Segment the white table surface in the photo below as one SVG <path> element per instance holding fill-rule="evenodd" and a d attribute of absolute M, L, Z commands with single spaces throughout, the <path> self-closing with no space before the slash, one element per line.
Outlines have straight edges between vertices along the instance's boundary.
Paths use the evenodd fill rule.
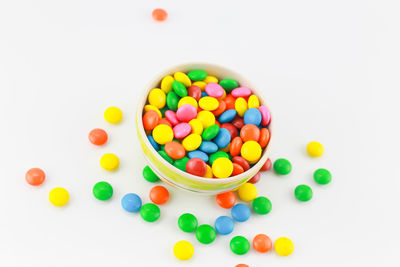
<path fill-rule="evenodd" d="M 250 4 L 245 1 L 159 1 L 17 0 L 0 2 L 0 160 L 1 164 L 0 223 L 0 266 L 233 266 L 241 262 L 254 266 L 394 266 L 400 264 L 398 256 L 400 245 L 399 217 L 400 191 L 399 137 L 400 23 L 398 1 L 346 0 L 329 1 L 305 0 L 260 1 Z M 185 211 L 195 213 L 201 223 L 213 224 L 216 217 L 230 212 L 217 206 L 213 197 L 196 196 L 170 188 L 171 199 L 162 209 L 162 218 L 152 225 L 143 221 L 138 214 L 128 214 L 121 209 L 120 200 L 125 193 L 136 192 L 147 202 L 151 184 L 143 180 L 141 172 L 145 164 L 136 136 L 134 118 L 138 94 L 155 74 L 175 64 L 195 61 L 216 63 L 241 72 L 259 86 L 274 112 L 275 142 L 272 158 L 285 157 L 293 163 L 293 172 L 286 177 L 278 177 L 271 172 L 264 173 L 258 186 L 259 194 L 269 197 L 273 204 L 273 211 L 267 216 L 252 216 L 247 223 L 236 223 L 234 233 L 228 236 L 219 236 L 212 245 L 200 245 L 192 234 L 181 233 L 176 224 L 178 216 Z M 295 252 L 290 257 L 280 257 L 276 253 L 260 254 L 252 250 L 245 256 L 236 256 L 229 249 L 229 239 L 235 235 L 243 235 L 251 239 L 258 233 L 268 234 L 273 240 L 281 236 L 289 236 L 295 244 Z M 195 255 L 190 261 L 181 263 L 172 256 L 172 245 L 183 238 L 195 245 Z M 103 202 L 95 200 L 91 193 L 93 184 L 100 180 L 110 181 L 116 191 L 111 201 Z M 53 207 L 48 201 L 48 191 L 57 186 L 67 187 L 71 195 L 69 204 L 63 208 Z M 48 177 L 40 188 L 33 188 L 24 181 L 25 171 L 34 166 L 44 168 Z M 106 152 L 114 152 L 121 158 L 120 170 L 109 174 L 99 167 L 99 157 Z M 110 138 L 106 147 L 94 147 L 87 140 L 87 133 L 96 126 L 108 130 Z M 300 203 L 293 198 L 293 188 L 302 182 L 311 185 L 315 196 L 310 203 Z M 124 111 L 124 121 L 119 125 L 108 125 L 103 118 L 103 111 L 113 104 Z M 312 180 L 312 171 L 321 166 L 332 170 L 333 180 L 329 186 L 317 186 Z M 327 153 L 320 159 L 311 159 L 305 153 L 305 145 L 312 140 L 318 140 L 324 144 Z M 169 19 L 164 24 L 151 20 L 151 10 L 163 6 L 169 13 Z"/>

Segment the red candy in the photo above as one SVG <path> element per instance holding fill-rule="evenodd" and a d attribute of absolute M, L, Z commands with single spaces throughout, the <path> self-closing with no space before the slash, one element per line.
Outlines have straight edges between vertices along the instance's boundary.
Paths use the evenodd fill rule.
<path fill-rule="evenodd" d="M 270 134 L 268 129 L 266 128 L 262 128 L 260 132 L 260 136 L 258 141 L 261 147 L 264 148 L 268 145 L 270 138 Z"/>
<path fill-rule="evenodd" d="M 201 91 L 200 87 L 193 85 L 188 88 L 188 96 L 190 96 L 196 99 L 196 101 L 200 101 L 199 100 L 201 97 Z"/>
<path fill-rule="evenodd" d="M 240 137 L 236 137 L 232 140 L 230 148 L 230 154 L 233 156 L 238 156 L 240 154 L 241 148 L 243 144 L 242 139 Z"/>
<path fill-rule="evenodd" d="M 213 116 L 218 116 L 222 114 L 226 109 L 226 104 L 223 100 L 219 100 L 219 105 L 217 109 L 211 112 L 215 115 Z"/>
<path fill-rule="evenodd" d="M 167 119 L 163 118 L 164 119 L 160 119 L 158 123 L 158 125 L 162 124 L 167 125 L 172 128 L 172 125 Z"/>
<path fill-rule="evenodd" d="M 254 175 L 248 182 L 248 183 L 257 184 L 255 183 L 259 182 L 260 178 L 260 172 L 257 172 L 256 175 Z"/>
<path fill-rule="evenodd" d="M 233 163 L 233 170 L 231 176 L 239 175 L 240 174 L 244 172 L 244 170 L 242 166 L 236 163 Z"/>
<path fill-rule="evenodd" d="M 184 157 L 186 152 L 184 148 L 180 143 L 175 141 L 172 141 L 165 144 L 165 151 L 171 158 L 176 159 L 180 159 Z"/>
<path fill-rule="evenodd" d="M 271 160 L 268 158 L 264 165 L 261 167 L 260 171 L 267 171 L 271 169 L 272 165 Z"/>
<path fill-rule="evenodd" d="M 238 131 L 235 126 L 234 126 L 230 123 L 223 123 L 221 126 L 221 128 L 224 128 L 226 129 L 230 132 L 231 138 L 232 141 L 234 138 L 238 136 Z"/>
<path fill-rule="evenodd" d="M 235 104 L 236 98 L 234 97 L 230 94 L 225 97 L 224 101 L 226 104 L 226 110 L 231 109 L 235 109 Z"/>
<path fill-rule="evenodd" d="M 235 156 L 232 158 L 232 162 L 235 163 L 236 163 L 243 167 L 244 171 L 248 171 L 246 170 L 250 169 L 250 165 L 249 164 L 245 159 L 240 156 Z"/>
<path fill-rule="evenodd" d="M 242 127 L 240 131 L 240 137 L 242 138 L 243 142 L 251 141 L 255 141 L 258 142 L 260 135 L 260 131 L 258 127 L 252 124 L 247 124 Z"/>
<path fill-rule="evenodd" d="M 202 159 L 198 158 L 193 158 L 189 160 L 186 165 L 186 172 L 187 172 L 194 175 L 204 177 L 204 174 L 205 176 L 207 170 L 207 166 L 205 162 Z"/>
<path fill-rule="evenodd" d="M 243 118 L 242 118 L 238 116 L 236 117 L 235 117 L 231 123 L 232 123 L 232 125 L 239 129 L 240 129 L 244 126 L 244 122 Z"/>
<path fill-rule="evenodd" d="M 161 205 L 162 204 L 166 203 L 169 199 L 169 193 L 167 189 L 165 187 L 161 186 L 156 186 L 152 188 L 150 192 L 150 199 L 153 203 Z"/>
<path fill-rule="evenodd" d="M 217 204 L 223 208 L 228 209 L 233 207 L 236 201 L 236 197 L 234 193 L 232 191 L 228 191 L 223 193 L 217 194 L 216 199 Z"/>
<path fill-rule="evenodd" d="M 144 115 L 142 121 L 143 119 L 143 125 L 145 130 L 153 130 L 158 124 L 159 120 L 159 116 L 157 112 L 153 110 L 148 110 Z"/>

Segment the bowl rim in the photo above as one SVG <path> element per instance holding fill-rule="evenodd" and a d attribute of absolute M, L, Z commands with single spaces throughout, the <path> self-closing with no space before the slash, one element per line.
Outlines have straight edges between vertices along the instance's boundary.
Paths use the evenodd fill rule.
<path fill-rule="evenodd" d="M 217 185 L 226 183 L 228 179 L 230 182 L 237 182 L 247 178 L 246 176 L 254 169 L 260 170 L 268 158 L 271 150 L 271 145 L 273 137 L 273 126 L 272 113 L 269 107 L 263 97 L 253 84 L 239 73 L 235 71 L 220 65 L 212 63 L 198 62 L 187 62 L 170 67 L 159 73 L 149 82 L 139 98 L 136 111 L 137 119 L 137 129 L 144 138 L 143 139 L 146 146 L 160 162 L 167 166 L 170 166 L 175 169 L 173 171 L 182 176 L 200 183 L 208 183 Z M 186 69 L 195 69 L 197 68 L 201 68 L 205 69 L 210 68 L 218 69 L 228 72 L 229 76 L 234 76 L 237 81 L 242 84 L 245 83 L 257 96 L 260 102 L 260 105 L 266 106 L 269 110 L 271 115 L 271 119 L 268 125 L 268 129 L 270 133 L 270 139 L 268 145 L 263 149 L 263 153 L 258 162 L 250 168 L 242 173 L 241 174 L 226 178 L 209 178 L 193 175 L 183 171 L 166 161 L 154 148 L 151 144 L 144 129 L 142 119 L 144 106 L 146 105 L 148 95 L 151 90 L 158 87 L 153 87 L 154 84 L 159 84 L 164 76 L 171 75 L 176 71 L 186 72 Z M 253 177 L 249 177 L 248 180 L 252 178 Z"/>

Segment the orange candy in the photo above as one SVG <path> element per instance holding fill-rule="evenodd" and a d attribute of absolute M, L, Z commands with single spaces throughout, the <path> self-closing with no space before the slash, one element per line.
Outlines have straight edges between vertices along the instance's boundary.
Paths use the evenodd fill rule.
<path fill-rule="evenodd" d="M 158 121 L 158 125 L 163 124 L 170 126 L 172 128 L 173 128 L 172 125 L 167 119 L 163 118 Z"/>
<path fill-rule="evenodd" d="M 230 148 L 230 154 L 233 156 L 238 156 L 240 154 L 241 148 L 243 144 L 242 139 L 240 137 L 236 137 L 232 140 Z"/>
<path fill-rule="evenodd" d="M 182 144 L 176 141 L 171 141 L 165 144 L 165 151 L 171 158 L 176 159 L 180 159 L 184 157 L 186 152 L 185 149 Z"/>
<path fill-rule="evenodd" d="M 97 128 L 90 131 L 90 132 L 88 137 L 90 142 L 95 145 L 102 145 L 106 143 L 108 139 L 108 136 L 106 132 L 102 129 Z"/>
<path fill-rule="evenodd" d="M 242 157 L 240 156 L 235 156 L 232 158 L 232 162 L 235 163 L 236 163 L 243 167 L 244 171 L 246 171 L 251 168 L 250 167 L 249 163 Z"/>
<path fill-rule="evenodd" d="M 164 187 L 159 185 L 152 188 L 150 192 L 150 198 L 153 203 L 158 204 L 162 204 L 166 203 L 169 199 L 169 194 L 168 190 Z"/>
<path fill-rule="evenodd" d="M 249 267 L 249 265 L 245 264 L 238 264 L 234 267 Z"/>
<path fill-rule="evenodd" d="M 229 208 L 233 207 L 236 201 L 236 197 L 234 193 L 232 191 L 228 191 L 223 193 L 217 194 L 216 199 L 217 204 L 223 208 L 229 209 Z"/>
<path fill-rule="evenodd" d="M 270 251 L 272 247 L 272 242 L 270 238 L 266 235 L 262 234 L 259 234 L 255 236 L 253 240 L 253 246 L 256 251 L 263 253 Z"/>
<path fill-rule="evenodd" d="M 28 170 L 25 176 L 25 178 L 28 184 L 35 186 L 39 186 L 40 185 L 44 182 L 45 178 L 45 174 L 44 171 L 39 168 L 32 168 Z"/>
<path fill-rule="evenodd" d="M 159 116 L 157 112 L 153 110 L 146 111 L 142 119 L 143 121 L 143 125 L 145 130 L 153 130 L 158 124 L 159 120 Z"/>
<path fill-rule="evenodd" d="M 236 98 L 234 97 L 230 94 L 225 97 L 224 101 L 226 104 L 226 110 L 231 109 L 235 109 L 235 104 Z"/>
<path fill-rule="evenodd" d="M 262 148 L 266 147 L 268 145 L 270 138 L 270 133 L 268 129 L 266 128 L 262 128 L 260 132 L 260 136 L 258 142 Z"/>
<path fill-rule="evenodd" d="M 244 172 L 244 170 L 242 166 L 236 163 L 233 163 L 233 170 L 231 176 L 234 176 L 240 174 Z"/>
<path fill-rule="evenodd" d="M 215 115 L 213 116 L 218 116 L 222 114 L 226 109 L 226 104 L 223 100 L 219 100 L 219 105 L 217 109 L 211 112 Z"/>
<path fill-rule="evenodd" d="M 167 19 L 168 15 L 168 14 L 164 9 L 158 8 L 153 10 L 152 15 L 153 19 L 157 21 L 165 21 Z"/>
<path fill-rule="evenodd" d="M 244 125 L 240 131 L 240 137 L 242 138 L 243 142 L 252 141 L 256 141 L 257 143 L 260 137 L 260 129 L 256 126 L 252 124 L 246 124 L 248 125 Z"/>

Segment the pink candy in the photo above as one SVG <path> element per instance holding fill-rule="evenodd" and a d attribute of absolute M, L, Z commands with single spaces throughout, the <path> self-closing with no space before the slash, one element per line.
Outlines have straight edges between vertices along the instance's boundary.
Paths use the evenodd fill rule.
<path fill-rule="evenodd" d="M 173 129 L 174 137 L 178 139 L 184 138 L 185 137 L 191 133 L 191 128 L 190 124 L 186 123 L 178 123 Z"/>
<path fill-rule="evenodd" d="M 265 126 L 269 124 L 271 119 L 271 115 L 269 109 L 265 106 L 263 105 L 258 108 L 258 109 L 260 112 L 262 117 L 261 124 L 261 125 Z"/>
<path fill-rule="evenodd" d="M 165 111 L 165 117 L 172 125 L 176 125 L 180 122 L 178 120 L 175 112 L 170 110 L 166 110 L 168 111 Z"/>
<path fill-rule="evenodd" d="M 187 104 L 185 104 L 178 108 L 178 109 L 176 113 L 177 119 L 182 122 L 188 122 L 193 119 L 196 118 L 197 114 L 197 110 L 194 106 Z"/>
<path fill-rule="evenodd" d="M 205 87 L 205 91 L 207 94 L 207 95 L 212 97 L 219 98 L 223 96 L 224 95 L 224 91 L 223 87 L 216 83 L 208 83 Z"/>
<path fill-rule="evenodd" d="M 252 92 L 249 88 L 243 87 L 239 87 L 234 89 L 233 89 L 231 93 L 235 98 L 242 97 L 247 97 L 251 95 L 252 93 Z"/>

